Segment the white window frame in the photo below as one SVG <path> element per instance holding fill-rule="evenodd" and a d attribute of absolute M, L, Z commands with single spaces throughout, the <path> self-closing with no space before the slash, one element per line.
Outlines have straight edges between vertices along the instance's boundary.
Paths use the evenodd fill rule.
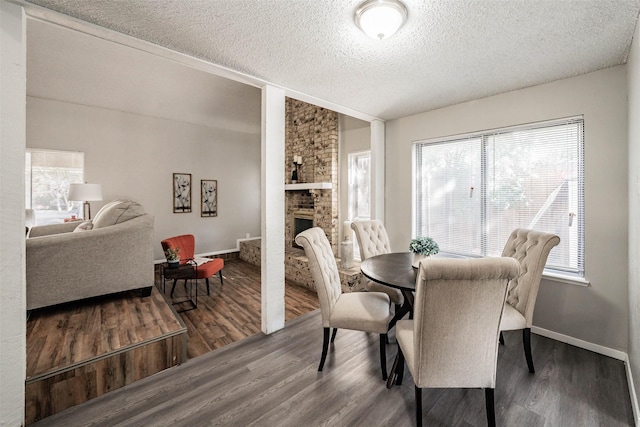
<path fill-rule="evenodd" d="M 82 215 L 81 209 L 83 203 L 65 200 L 69 190 L 69 184 L 74 183 L 80 183 L 84 182 L 84 153 L 77 151 L 58 150 L 35 148 L 26 148 L 25 157 L 25 207 L 28 209 L 33 209 L 35 213 L 35 225 L 42 225 L 54 223 L 60 223 L 75 214 L 79 219 Z M 63 193 L 65 209 L 54 210 L 46 209 L 38 209 L 38 207 L 33 205 L 33 163 L 31 159 L 32 153 L 43 153 L 44 155 L 76 157 L 73 161 L 81 163 L 82 174 L 76 179 L 68 182 L 64 180 L 60 182 L 61 185 L 59 191 Z M 55 169 L 55 166 L 50 167 Z"/>
<path fill-rule="evenodd" d="M 371 151 L 368 150 L 349 153 L 348 156 L 348 169 L 347 167 L 348 189 L 348 210 L 347 215 L 349 221 L 362 220 L 371 220 Z M 369 192 L 368 196 L 369 202 L 369 210 L 368 215 L 364 216 L 362 215 L 358 216 L 354 214 L 355 206 L 354 206 L 357 201 L 357 197 L 353 194 L 358 192 L 358 186 L 354 176 L 354 162 L 359 158 L 365 156 L 369 158 L 368 184 Z M 351 239 L 354 243 L 354 259 L 360 260 L 360 253 L 357 239 L 352 237 Z"/>
<path fill-rule="evenodd" d="M 412 181 L 413 185 L 412 200 L 412 236 L 416 235 L 417 226 L 418 192 L 417 153 L 420 147 L 427 145 L 460 141 L 465 139 L 482 138 L 496 134 L 548 127 L 561 124 L 578 123 L 582 130 L 582 138 L 578 142 L 579 146 L 577 147 L 579 160 L 578 171 L 578 185 L 580 192 L 578 197 L 577 218 L 580 222 L 577 243 L 580 247 L 580 251 L 577 271 L 571 272 L 560 269 L 545 269 L 545 276 L 561 282 L 584 285 L 589 285 L 585 277 L 585 250 L 584 191 L 584 118 L 580 116 L 504 128 L 471 133 L 470 134 L 456 135 L 426 140 L 414 141 L 412 149 Z M 486 205 L 487 201 L 483 196 L 482 203 Z M 482 168 L 487 167 L 483 164 Z"/>

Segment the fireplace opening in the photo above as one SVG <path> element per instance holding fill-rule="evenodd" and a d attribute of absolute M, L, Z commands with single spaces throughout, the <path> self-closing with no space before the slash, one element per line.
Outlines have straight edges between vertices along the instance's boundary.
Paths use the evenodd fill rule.
<path fill-rule="evenodd" d="M 314 217 L 313 211 L 296 211 L 292 213 L 293 219 L 293 232 L 292 246 L 300 248 L 301 247 L 295 241 L 295 236 L 304 231 L 314 226 L 313 215 Z"/>

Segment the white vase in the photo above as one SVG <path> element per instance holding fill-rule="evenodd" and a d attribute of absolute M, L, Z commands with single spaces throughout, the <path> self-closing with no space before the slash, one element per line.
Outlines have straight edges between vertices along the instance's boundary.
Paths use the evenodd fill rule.
<path fill-rule="evenodd" d="M 412 266 L 415 268 L 419 268 L 419 265 L 422 260 L 428 257 L 428 255 L 425 255 L 414 253 L 414 256 Z"/>
<path fill-rule="evenodd" d="M 341 267 L 344 269 L 349 269 L 353 267 L 353 242 L 350 240 L 346 240 L 341 242 Z"/>

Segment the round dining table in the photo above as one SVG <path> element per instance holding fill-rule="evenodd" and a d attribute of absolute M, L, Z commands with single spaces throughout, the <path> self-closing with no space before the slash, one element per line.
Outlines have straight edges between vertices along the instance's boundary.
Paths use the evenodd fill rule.
<path fill-rule="evenodd" d="M 413 314 L 413 304 L 416 279 L 418 269 L 412 266 L 413 258 L 413 253 L 409 252 L 401 252 L 399 253 L 386 253 L 370 257 L 362 261 L 360 267 L 364 276 L 371 280 L 384 285 L 399 289 L 403 293 L 404 299 L 404 304 L 391 321 L 389 327 L 392 328 L 396 322 L 408 313 Z"/>
<path fill-rule="evenodd" d="M 407 292 L 411 292 L 415 290 L 416 275 L 418 270 L 412 266 L 413 258 L 414 253 L 408 252 L 399 252 L 397 253 L 390 253 L 382 254 L 370 257 L 361 262 L 361 270 L 364 276 L 378 283 L 400 289 L 403 293 Z"/>

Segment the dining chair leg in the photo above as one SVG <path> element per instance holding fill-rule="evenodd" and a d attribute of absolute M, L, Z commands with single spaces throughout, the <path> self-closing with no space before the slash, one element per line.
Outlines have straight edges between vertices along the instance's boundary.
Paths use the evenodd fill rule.
<path fill-rule="evenodd" d="M 390 372 L 387 379 L 386 383 L 386 387 L 387 389 L 391 389 L 396 379 L 397 372 L 397 368 L 399 357 L 399 353 L 398 353 L 395 358 Z"/>
<path fill-rule="evenodd" d="M 207 291 L 207 295 L 210 295 L 210 287 L 209 278 L 207 278 L 205 279 L 206 283 Z"/>
<path fill-rule="evenodd" d="M 422 395 L 421 390 L 422 389 L 417 386 L 415 386 L 415 390 L 416 410 L 416 423 L 417 427 L 422 427 Z"/>
<path fill-rule="evenodd" d="M 398 360 L 396 376 L 396 385 L 401 385 L 403 380 L 404 372 L 405 359 L 401 349 L 398 346 Z"/>
<path fill-rule="evenodd" d="M 500 344 L 503 345 L 505 344 L 504 337 L 503 338 L 503 333 L 504 332 L 500 331 L 499 340 Z"/>
<path fill-rule="evenodd" d="M 495 417 L 494 388 L 485 388 L 485 399 L 487 418 L 487 423 L 489 427 L 496 427 Z"/>
<path fill-rule="evenodd" d="M 323 346 L 320 364 L 318 370 L 318 371 L 322 371 L 324 365 L 328 350 L 329 342 L 330 330 L 331 329 L 326 327 L 322 329 L 324 329 L 323 342 Z"/>
<path fill-rule="evenodd" d="M 219 271 L 219 276 L 221 284 L 222 287 L 223 283 L 224 285 L 223 278 L 222 270 Z"/>
<path fill-rule="evenodd" d="M 391 372 L 387 380 L 386 385 L 387 389 L 391 389 L 394 383 L 398 385 L 402 385 L 402 379 L 404 372 L 404 356 L 400 348 L 398 348 L 398 352 L 394 361 Z"/>
<path fill-rule="evenodd" d="M 535 370 L 532 358 L 531 347 L 531 328 L 523 328 L 523 343 L 525 355 L 528 367 L 530 373 L 535 373 Z"/>
<path fill-rule="evenodd" d="M 335 338 L 337 333 L 338 328 L 334 328 L 333 331 L 330 342 L 333 343 L 334 343 Z"/>
<path fill-rule="evenodd" d="M 380 334 L 380 358 L 383 380 L 387 380 L 388 375 L 387 377 L 386 356 L 386 346 L 387 334 Z"/>

